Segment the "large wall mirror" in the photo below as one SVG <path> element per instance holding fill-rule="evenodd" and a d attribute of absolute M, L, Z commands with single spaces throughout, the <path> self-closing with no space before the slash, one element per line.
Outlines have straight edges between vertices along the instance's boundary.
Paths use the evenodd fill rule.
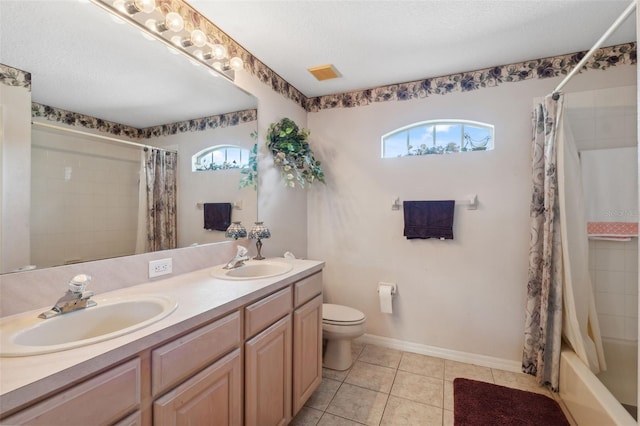
<path fill-rule="evenodd" d="M 192 157 L 216 146 L 237 146 L 252 152 L 257 128 L 257 99 L 234 85 L 230 80 L 174 51 L 159 41 L 150 39 L 131 24 L 120 22 L 90 1 L 25 1 L 1 0 L 0 5 L 0 64 L 31 73 L 31 91 L 26 90 L 31 110 L 30 148 L 18 155 L 29 157 L 26 163 L 31 167 L 31 180 L 25 187 L 29 194 L 25 202 L 3 198 L 1 237 L 5 239 L 2 255 L 10 254 L 11 247 L 28 246 L 28 253 L 17 260 L 1 262 L 1 273 L 34 267 L 40 268 L 134 254 L 140 219 L 140 172 L 142 147 L 120 142 L 129 141 L 178 153 L 177 186 L 178 247 L 222 241 L 225 232 L 203 229 L 203 203 L 233 203 L 232 220 L 250 224 L 257 218 L 257 186 L 239 183 L 246 175 L 236 166 L 211 166 L 205 171 L 192 171 Z M 10 214 L 16 203 L 23 203 L 29 217 L 28 232 L 14 233 L 17 218 Z M 26 184 L 5 168 L 0 182 L 5 190 Z M 24 158 L 13 158 L 14 152 L 7 153 L 5 142 L 2 164 L 19 164 Z M 6 97 L 0 102 L 4 111 L 19 107 Z"/>

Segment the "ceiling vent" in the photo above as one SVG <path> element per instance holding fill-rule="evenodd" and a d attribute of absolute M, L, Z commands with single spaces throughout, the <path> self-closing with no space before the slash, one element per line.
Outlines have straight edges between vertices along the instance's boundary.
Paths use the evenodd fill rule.
<path fill-rule="evenodd" d="M 330 64 L 325 64 L 327 65 L 322 65 L 314 67 L 308 68 L 308 70 L 316 79 L 320 81 L 332 79 L 342 77 L 334 66 Z"/>

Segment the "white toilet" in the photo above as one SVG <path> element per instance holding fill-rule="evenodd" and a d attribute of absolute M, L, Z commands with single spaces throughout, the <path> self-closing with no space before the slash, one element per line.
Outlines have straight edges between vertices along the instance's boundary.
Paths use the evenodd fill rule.
<path fill-rule="evenodd" d="M 351 367 L 352 363 L 351 346 L 351 340 L 363 335 L 365 331 L 366 316 L 361 311 L 347 306 L 325 303 L 323 306 L 323 338 L 326 339 L 326 346 L 323 359 L 323 366 L 330 369 L 339 370 L 345 370 Z"/>

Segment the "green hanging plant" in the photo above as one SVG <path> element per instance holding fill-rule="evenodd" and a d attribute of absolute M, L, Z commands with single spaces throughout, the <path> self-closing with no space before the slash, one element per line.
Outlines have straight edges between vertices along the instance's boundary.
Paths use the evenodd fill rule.
<path fill-rule="evenodd" d="M 286 186 L 295 187 L 297 181 L 300 186 L 304 187 L 306 183 L 311 184 L 317 181 L 325 183 L 324 176 L 320 161 L 316 160 L 307 140 L 310 132 L 306 129 L 300 129 L 294 121 L 288 118 L 284 118 L 277 122 L 271 124 L 266 135 L 267 145 L 273 155 L 275 164 L 280 170 L 282 178 Z"/>

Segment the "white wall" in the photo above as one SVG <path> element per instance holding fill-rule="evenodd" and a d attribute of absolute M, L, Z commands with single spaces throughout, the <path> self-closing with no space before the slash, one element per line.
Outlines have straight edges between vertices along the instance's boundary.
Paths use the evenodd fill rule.
<path fill-rule="evenodd" d="M 351 305 L 367 314 L 368 333 L 423 345 L 516 361 L 521 360 L 528 261 L 529 228 L 531 111 L 533 98 L 548 94 L 560 79 L 546 79 L 504 84 L 498 87 L 417 100 L 380 103 L 358 108 L 332 109 L 309 114 L 308 121 L 320 157 L 326 167 L 327 185 L 314 188 L 308 194 L 308 251 L 311 258 L 325 260 L 325 301 Z M 444 118 L 473 120 L 495 124 L 495 151 L 380 160 L 380 137 L 391 130 L 419 121 Z M 478 194 L 480 204 L 477 211 L 456 207 L 453 241 L 407 240 L 403 237 L 403 211 L 391 211 L 392 199 L 412 200 L 462 199 L 469 194 Z M 621 66 L 603 72 L 595 71 L 577 76 L 567 87 L 568 92 L 605 87 L 635 84 L 635 67 Z M 376 289 L 379 281 L 396 282 L 399 288 L 392 315 L 380 314 Z"/>
<path fill-rule="evenodd" d="M 241 202 L 242 209 L 233 209 L 232 214 L 232 221 L 241 221 L 248 230 L 256 219 L 257 203 L 257 191 L 250 187 L 238 189 L 240 179 L 242 175 L 239 169 L 192 172 L 192 156 L 206 148 L 222 144 L 238 145 L 251 150 L 255 142 L 250 135 L 256 128 L 256 121 L 233 126 L 210 129 L 200 132 L 187 132 L 150 139 L 143 143 L 178 150 L 178 247 L 185 247 L 195 243 L 200 244 L 223 241 L 226 239 L 223 231 L 209 231 L 204 229 L 203 209 L 196 206 L 197 202 Z"/>
<path fill-rule="evenodd" d="M 0 84 L 0 112 L 2 116 L 0 132 L 0 140 L 2 184 L 0 196 L 1 226 L 3 230 L 0 253 L 2 257 L 0 261 L 0 273 L 11 271 L 29 264 L 30 260 L 29 218 L 30 214 L 30 178 L 31 166 L 30 162 L 31 114 L 31 91 L 24 87 Z"/>
<path fill-rule="evenodd" d="M 266 147 L 265 136 L 270 124 L 279 120 L 284 117 L 289 117 L 303 128 L 307 127 L 307 112 L 292 101 L 273 91 L 271 87 L 259 81 L 257 77 L 251 75 L 244 71 L 238 71 L 236 75 L 235 83 L 258 98 L 258 147 L 259 171 L 258 218 L 271 230 L 271 238 L 263 241 L 262 255 L 267 256 L 282 256 L 285 251 L 290 251 L 298 257 L 307 258 L 307 190 L 286 187 L 281 183 L 279 171 L 274 167 L 272 156 Z M 313 148 L 319 143 L 313 132 L 309 138 Z"/>

